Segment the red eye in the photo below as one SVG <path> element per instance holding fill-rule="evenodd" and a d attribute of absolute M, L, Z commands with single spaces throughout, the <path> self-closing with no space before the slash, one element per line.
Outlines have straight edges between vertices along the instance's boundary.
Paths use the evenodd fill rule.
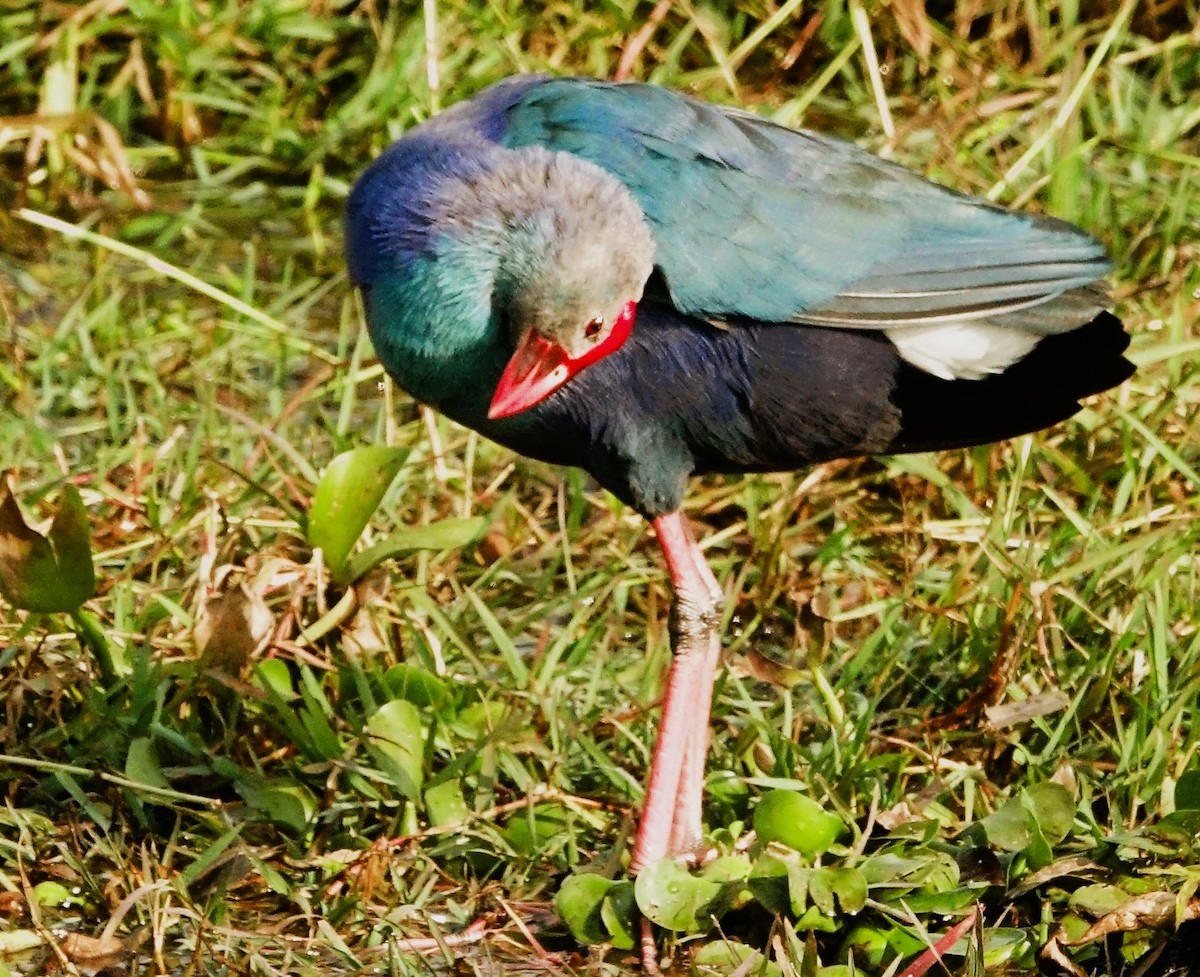
<path fill-rule="evenodd" d="M 594 341 L 599 337 L 604 325 L 604 320 L 603 316 L 595 316 L 584 326 L 584 336 L 590 340 Z"/>

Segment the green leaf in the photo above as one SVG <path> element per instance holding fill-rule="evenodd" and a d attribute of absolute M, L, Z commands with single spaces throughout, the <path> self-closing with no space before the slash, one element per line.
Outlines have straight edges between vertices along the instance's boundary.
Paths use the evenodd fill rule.
<path fill-rule="evenodd" d="M 635 893 L 637 905 L 646 917 L 661 927 L 682 933 L 700 933 L 708 930 L 724 887 L 720 883 L 692 876 L 684 866 L 671 859 L 663 859 L 648 866 L 639 873 L 635 882 Z"/>
<path fill-rule="evenodd" d="M 1029 867 L 1035 870 L 1039 870 L 1050 865 L 1054 861 L 1053 849 L 1050 843 L 1043 833 L 1041 825 L 1035 816 L 1032 820 L 1030 828 L 1030 841 L 1022 853 Z"/>
<path fill-rule="evenodd" d="M 233 785 L 249 807 L 268 821 L 298 835 L 303 834 L 317 813 L 317 802 L 311 791 L 301 783 L 285 779 L 271 780 L 258 774 L 240 770 L 230 763 L 222 772 L 233 780 Z M 201 860 L 208 858 L 207 853 Z"/>
<path fill-rule="evenodd" d="M 873 854 L 863 861 L 862 868 L 870 885 L 892 882 L 918 880 L 926 875 L 934 853 L 919 849 L 908 855 L 903 855 L 891 850 L 886 850 Z"/>
<path fill-rule="evenodd" d="M 326 564 L 334 581 L 344 584 L 357 578 L 347 573 L 347 560 L 355 544 L 407 457 L 409 450 L 378 446 L 368 446 L 341 453 L 332 460 L 317 485 L 307 519 L 307 537 L 311 546 L 322 550 Z"/>
<path fill-rule="evenodd" d="M 812 798 L 790 790 L 778 789 L 769 792 L 760 800 L 753 814 L 753 824 L 758 837 L 766 842 L 775 841 L 809 857 L 827 852 L 846 827 L 840 818 L 827 812 Z"/>
<path fill-rule="evenodd" d="M 822 868 L 809 871 L 807 882 L 808 897 L 817 908 L 825 915 L 834 916 L 836 909 L 832 873 L 830 869 Z"/>
<path fill-rule="evenodd" d="M 950 889 L 910 893 L 903 898 L 903 903 L 915 912 L 930 912 L 945 915 L 956 914 L 970 906 L 979 899 L 979 887 L 963 886 Z"/>
<path fill-rule="evenodd" d="M 788 864 L 783 857 L 768 851 L 756 858 L 747 881 L 747 886 L 756 900 L 771 913 L 782 915 L 790 911 L 790 905 L 788 874 Z M 789 858 L 795 860 L 798 856 L 790 853 Z"/>
<path fill-rule="evenodd" d="M 45 537 L 26 524 L 7 481 L 0 493 L 0 594 L 15 607 L 41 613 L 74 612 L 91 597 L 96 585 L 86 511 L 77 488 L 69 483 L 64 485 L 58 509 Z"/>
<path fill-rule="evenodd" d="M 488 525 L 486 517 L 468 517 L 442 520 L 423 527 L 414 527 L 393 533 L 348 560 L 343 571 L 343 581 L 353 581 L 361 578 L 385 560 L 404 553 L 420 550 L 431 550 L 435 551 L 457 549 L 467 545 L 482 536 Z"/>
<path fill-rule="evenodd" d="M 1021 929 L 1002 927 L 996 927 L 987 929 L 983 943 L 983 967 L 985 971 L 999 968 L 1013 959 L 1023 950 L 1031 948 L 1032 938 L 1029 932 Z M 961 942 L 946 952 L 948 956 L 969 950 L 970 944 L 964 946 Z"/>
<path fill-rule="evenodd" d="M 1176 809 L 1200 810 L 1200 770 L 1189 770 L 1182 775 L 1176 783 L 1174 795 Z"/>
<path fill-rule="evenodd" d="M 789 899 L 789 907 L 793 915 L 798 918 L 804 915 L 809 907 L 809 882 L 813 870 L 793 860 L 787 863 L 788 872 L 787 876 Z"/>
<path fill-rule="evenodd" d="M 609 936 L 609 941 L 614 948 L 621 950 L 632 950 L 636 944 L 637 910 L 634 883 L 628 880 L 623 880 L 614 884 L 608 891 L 601 905 L 601 916 Z"/>
<path fill-rule="evenodd" d="M 419 711 L 413 703 L 402 699 L 396 699 L 385 704 L 370 717 L 364 728 L 367 748 L 381 769 L 389 778 L 402 795 L 411 800 L 419 799 L 424 776 L 424 735 Z"/>
<path fill-rule="evenodd" d="M 140 737 L 130 741 L 124 768 L 124 773 L 128 779 L 154 787 L 169 788 L 169 784 L 162 772 L 153 742 L 148 737 Z"/>
<path fill-rule="evenodd" d="M 1096 883 L 1082 886 L 1071 894 L 1069 904 L 1072 908 L 1084 910 L 1090 915 L 1098 918 L 1124 905 L 1130 898 L 1129 893 L 1123 889 L 1113 885 Z"/>
<path fill-rule="evenodd" d="M 1025 852 L 1034 868 L 1046 866 L 1053 860 L 1053 847 L 1068 835 L 1074 822 L 1074 802 L 1069 792 L 1060 785 L 1046 782 L 1025 789 L 1017 796 L 1009 799 L 996 811 L 980 822 L 992 844 L 1010 852 Z"/>
<path fill-rule="evenodd" d="M 1046 842 L 1051 846 L 1061 843 L 1066 838 L 1074 824 L 1075 804 L 1070 792 L 1060 785 L 1052 782 L 1045 782 L 1031 786 L 1021 792 L 1021 799 L 1024 806 L 1034 817 Z"/>
<path fill-rule="evenodd" d="M 603 921 L 602 909 L 605 898 L 614 884 L 611 880 L 595 874 L 579 874 L 570 876 L 564 881 L 554 900 L 555 908 L 577 942 L 587 945 L 608 942 L 609 932 Z"/>
<path fill-rule="evenodd" d="M 751 867 L 748 857 L 743 854 L 721 856 L 706 864 L 700 873 L 705 879 L 721 883 L 743 882 L 749 878 Z"/>
<path fill-rule="evenodd" d="M 392 697 L 407 700 L 419 707 L 439 711 L 451 701 L 451 694 L 446 682 L 426 669 L 410 663 L 399 663 L 388 669 L 383 676 L 383 682 Z"/>
<path fill-rule="evenodd" d="M 279 782 L 261 788 L 253 792 L 248 800 L 251 806 L 265 816 L 267 820 L 297 835 L 303 834 L 316 815 L 317 807 L 316 799 L 308 788 L 299 783 Z"/>
<path fill-rule="evenodd" d="M 748 977 L 781 977 L 782 971 L 778 964 L 766 959 L 762 952 L 744 944 L 726 939 L 709 943 L 703 946 L 695 953 L 692 962 L 694 972 L 703 975 L 728 975 L 739 974 Z"/>
<path fill-rule="evenodd" d="M 995 811 L 980 821 L 991 844 L 1010 852 L 1019 852 L 1025 849 L 1033 839 L 1034 820 L 1032 815 L 1020 802 L 1019 798 L 1011 798 Z"/>
<path fill-rule="evenodd" d="M 837 921 L 825 914 L 814 904 L 798 916 L 794 924 L 796 930 L 829 933 L 836 932 L 839 927 Z"/>
<path fill-rule="evenodd" d="M 425 789 L 425 805 L 430 824 L 439 827 L 463 823 L 470 817 L 471 811 L 464 798 L 461 781 L 451 778 Z"/>
<path fill-rule="evenodd" d="M 1147 833 L 1156 838 L 1189 845 L 1193 838 L 1200 834 L 1200 809 L 1189 808 L 1172 812 L 1166 815 L 1156 824 L 1147 828 Z"/>
<path fill-rule="evenodd" d="M 36 884 L 32 889 L 33 900 L 38 906 L 64 908 L 74 905 L 80 905 L 83 901 L 78 894 L 74 893 L 67 886 L 60 882 L 52 880 L 48 880 Z"/>
<path fill-rule="evenodd" d="M 280 658 L 269 658 L 256 663 L 254 669 L 255 684 L 265 691 L 271 692 L 285 702 L 297 698 L 292 678 L 287 662 Z"/>
<path fill-rule="evenodd" d="M 504 829 L 504 838 L 517 854 L 534 857 L 542 853 L 554 838 L 568 834 L 568 821 L 566 812 L 559 804 L 543 803 L 521 810 L 511 818 Z"/>
<path fill-rule="evenodd" d="M 909 956 L 922 952 L 927 945 L 920 939 L 899 926 L 878 926 L 861 925 L 855 927 L 846 938 L 848 944 L 864 954 L 868 963 L 875 967 L 896 956 Z"/>
<path fill-rule="evenodd" d="M 824 870 L 831 874 L 831 890 L 836 897 L 841 910 L 846 913 L 854 914 L 862 910 L 865 906 L 868 895 L 868 887 L 865 875 L 858 868 L 842 867 Z"/>

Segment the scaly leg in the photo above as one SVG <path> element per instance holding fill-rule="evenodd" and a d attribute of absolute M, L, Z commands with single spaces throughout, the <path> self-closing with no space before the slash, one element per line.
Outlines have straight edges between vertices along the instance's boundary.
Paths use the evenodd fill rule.
<path fill-rule="evenodd" d="M 631 866 L 634 874 L 655 860 L 685 851 L 700 840 L 704 764 L 707 751 L 713 683 L 719 659 L 719 624 L 722 601 L 721 590 L 681 512 L 655 518 L 653 523 L 671 575 L 675 593 L 672 614 L 673 659 L 668 676 L 662 716 Z"/>

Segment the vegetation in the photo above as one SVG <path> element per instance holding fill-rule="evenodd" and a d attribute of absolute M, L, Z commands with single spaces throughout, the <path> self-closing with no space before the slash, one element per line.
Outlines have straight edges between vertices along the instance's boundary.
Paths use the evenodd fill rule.
<path fill-rule="evenodd" d="M 103 967 L 123 958 L 135 972 L 425 972 L 431 967 L 623 970 L 635 965 L 632 903 L 662 925 L 662 955 L 714 973 L 895 974 L 940 939 L 952 972 L 1182 973 L 1200 912 L 1199 521 L 1200 20 L 1194 0 L 962 4 L 785 2 L 424 2 L 100 0 L 78 5 L 17 2 L 0 10 L 0 463 L 11 472 L 0 505 L 0 783 L 0 954 L 0 969 Z M 794 474 L 697 482 L 688 507 L 726 592 L 729 663 L 716 698 L 708 816 L 718 857 L 696 872 L 660 865 L 631 885 L 621 865 L 652 739 L 667 642 L 668 584 L 645 525 L 579 475 L 525 461 L 414 407 L 375 365 L 340 258 L 340 206 L 356 173 L 400 131 L 507 74 L 532 70 L 640 77 L 853 138 L 959 189 L 1078 221 L 1108 242 L 1116 261 L 1115 307 L 1133 328 L 1137 377 L 1052 432 L 972 451 L 838 463 Z"/>

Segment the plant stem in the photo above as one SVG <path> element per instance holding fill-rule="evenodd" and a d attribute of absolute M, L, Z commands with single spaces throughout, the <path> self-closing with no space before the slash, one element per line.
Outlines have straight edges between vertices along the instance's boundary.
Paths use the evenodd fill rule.
<path fill-rule="evenodd" d="M 82 644 L 90 650 L 96 661 L 102 679 L 107 687 L 111 687 L 128 671 L 123 652 L 106 638 L 103 628 L 93 616 L 80 607 L 69 614 L 75 625 L 76 632 Z"/>

